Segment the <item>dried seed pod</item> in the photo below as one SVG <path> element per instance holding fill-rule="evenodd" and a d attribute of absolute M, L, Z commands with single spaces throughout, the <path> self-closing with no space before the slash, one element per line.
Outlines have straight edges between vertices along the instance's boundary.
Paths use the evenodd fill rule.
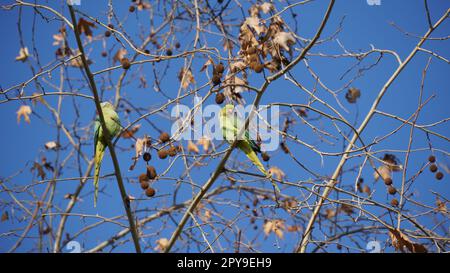
<path fill-rule="evenodd" d="M 225 95 L 222 93 L 217 93 L 215 99 L 216 104 L 220 104 L 219 105 L 223 103 L 225 99 Z"/>
<path fill-rule="evenodd" d="M 163 149 L 162 149 L 158 151 L 158 156 L 160 159 L 164 159 L 167 158 L 168 154 L 168 151 Z"/>
<path fill-rule="evenodd" d="M 145 190 L 149 187 L 149 183 L 146 181 L 144 181 L 140 183 L 141 188 L 144 190 Z"/>
<path fill-rule="evenodd" d="M 177 152 L 177 151 L 176 147 L 173 146 L 169 148 L 168 151 L 168 155 L 172 157 L 176 156 Z"/>
<path fill-rule="evenodd" d="M 430 155 L 428 159 L 428 160 L 430 163 L 434 163 L 436 160 L 435 156 L 431 155 Z"/>
<path fill-rule="evenodd" d="M 151 187 L 148 187 L 145 191 L 146 196 L 149 197 L 153 197 L 155 194 L 155 189 Z"/>
<path fill-rule="evenodd" d="M 159 139 L 162 143 L 166 143 L 166 142 L 170 141 L 170 135 L 168 133 L 164 132 L 160 134 Z"/>
<path fill-rule="evenodd" d="M 429 168 L 430 171 L 434 173 L 435 172 L 439 169 L 438 168 L 436 164 L 431 164 Z"/>
<path fill-rule="evenodd" d="M 218 74 L 214 74 L 212 78 L 212 82 L 214 86 L 216 86 L 220 84 L 221 83 L 221 79 L 219 75 Z"/>
<path fill-rule="evenodd" d="M 384 180 L 385 185 L 392 185 L 393 182 L 391 177 L 386 177 Z"/>
<path fill-rule="evenodd" d="M 261 63 L 258 63 L 254 65 L 254 70 L 256 73 L 260 73 L 262 72 L 264 67 Z"/>
<path fill-rule="evenodd" d="M 135 6 L 131 5 L 129 8 L 129 12 L 131 12 L 131 13 L 135 11 Z"/>
<path fill-rule="evenodd" d="M 166 55 L 168 56 L 172 56 L 173 52 L 172 53 L 172 49 L 168 48 L 166 51 Z"/>
<path fill-rule="evenodd" d="M 270 160 L 270 156 L 265 152 L 263 152 L 262 155 L 263 162 L 264 161 L 266 162 Z"/>
<path fill-rule="evenodd" d="M 106 37 L 110 37 L 111 35 L 111 33 L 108 29 L 107 32 L 106 30 L 104 34 L 105 36 Z"/>
<path fill-rule="evenodd" d="M 435 177 L 437 180 L 441 180 L 444 176 L 445 175 L 441 172 L 437 172 L 435 176 Z"/>
<path fill-rule="evenodd" d="M 109 25 L 108 23 L 108 27 L 111 29 L 114 29 L 114 25 L 110 23 Z"/>
<path fill-rule="evenodd" d="M 176 42 L 175 44 L 175 48 L 179 49 L 181 46 L 179 42 Z"/>
<path fill-rule="evenodd" d="M 151 154 L 149 152 L 145 152 L 143 155 L 143 160 L 147 162 L 151 160 Z"/>
<path fill-rule="evenodd" d="M 103 57 L 107 57 L 107 52 L 106 51 L 102 51 L 101 56 Z"/>
<path fill-rule="evenodd" d="M 139 179 L 138 177 L 140 183 L 147 182 L 149 181 L 149 179 L 146 173 L 143 173 L 139 175 Z"/>
<path fill-rule="evenodd" d="M 220 63 L 215 66 L 215 70 L 216 72 L 221 74 L 222 73 L 224 72 L 224 65 L 221 63 Z"/>
<path fill-rule="evenodd" d="M 388 193 L 392 195 L 394 195 L 398 192 L 397 191 L 393 186 L 389 186 L 388 189 Z"/>
<path fill-rule="evenodd" d="M 399 205 L 399 201 L 398 200 L 394 198 L 394 199 L 391 200 L 391 205 L 395 207 L 397 207 Z"/>
<path fill-rule="evenodd" d="M 130 68 L 131 64 L 128 58 L 122 58 L 121 60 L 121 64 L 123 68 L 124 69 L 126 70 Z"/>
<path fill-rule="evenodd" d="M 155 179 L 157 175 L 156 170 L 153 166 L 147 166 L 147 172 L 146 174 L 149 179 Z"/>

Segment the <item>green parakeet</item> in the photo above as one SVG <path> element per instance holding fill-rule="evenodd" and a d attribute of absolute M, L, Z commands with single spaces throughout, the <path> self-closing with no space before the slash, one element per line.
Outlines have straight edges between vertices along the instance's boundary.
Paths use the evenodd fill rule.
<path fill-rule="evenodd" d="M 227 140 L 230 144 L 234 141 L 242 127 L 242 122 L 237 116 L 234 110 L 234 105 L 230 104 L 226 104 L 222 109 L 219 114 L 219 121 L 222 129 L 222 133 L 225 140 Z M 237 147 L 245 153 L 246 155 L 259 170 L 266 176 L 268 176 L 268 173 L 256 154 L 261 152 L 260 148 L 254 140 L 250 139 L 249 131 L 246 129 L 241 140 L 238 140 Z M 277 185 L 272 181 L 273 185 L 278 192 L 280 191 Z"/>
<path fill-rule="evenodd" d="M 99 117 L 98 116 L 95 122 L 94 133 L 94 153 L 95 151 L 94 160 L 95 164 L 94 177 L 94 185 L 95 189 L 94 196 L 94 206 L 96 206 L 99 186 L 98 184 L 100 169 L 105 150 L 107 146 L 107 142 L 101 125 Z M 101 107 L 105 121 L 108 134 L 110 141 L 119 133 L 121 129 L 121 125 L 119 117 L 112 104 L 108 102 L 102 102 Z"/>

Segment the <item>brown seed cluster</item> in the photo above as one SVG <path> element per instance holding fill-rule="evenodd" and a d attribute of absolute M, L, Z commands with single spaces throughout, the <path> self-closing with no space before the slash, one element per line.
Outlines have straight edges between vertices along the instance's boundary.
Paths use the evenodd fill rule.
<path fill-rule="evenodd" d="M 138 178 L 140 185 L 141 189 L 144 190 L 147 197 L 151 197 L 155 195 L 155 189 L 150 186 L 151 179 L 152 180 L 153 180 L 157 178 L 157 176 L 156 169 L 152 166 L 148 165 L 146 169 L 146 173 L 141 173 Z"/>
<path fill-rule="evenodd" d="M 436 157 L 434 155 L 430 155 L 428 158 L 428 161 L 431 163 L 429 167 L 430 172 L 435 173 L 435 178 L 438 180 L 442 180 L 444 176 L 444 174 L 440 171 L 438 171 L 439 169 L 437 164 L 435 164 L 436 160 Z"/>
<path fill-rule="evenodd" d="M 121 62 L 120 60 L 123 69 L 128 70 L 131 66 L 131 64 L 128 58 L 125 57 L 121 59 Z"/>

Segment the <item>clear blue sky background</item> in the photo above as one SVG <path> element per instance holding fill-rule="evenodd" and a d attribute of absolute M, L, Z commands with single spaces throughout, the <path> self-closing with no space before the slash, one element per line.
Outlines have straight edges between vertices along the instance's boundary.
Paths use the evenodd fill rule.
<path fill-rule="evenodd" d="M 371 44 L 380 49 L 395 50 L 403 60 L 416 45 L 417 39 L 405 36 L 388 23 L 394 22 L 405 30 L 420 35 L 426 33 L 427 25 L 423 1 L 381 0 L 381 6 L 370 6 L 363 0 L 337 1 L 323 36 L 328 36 L 336 30 L 341 19 L 345 16 L 342 32 L 337 36 L 340 42 L 350 51 L 369 50 Z M 16 101 L 0 104 L 0 115 L 2 119 L 0 179 L 24 171 L 12 180 L 19 185 L 28 185 L 33 177 L 29 170 L 33 162 L 45 155 L 49 161 L 54 160 L 54 152 L 44 150 L 44 143 L 56 139 L 56 129 L 50 124 L 54 120 L 44 106 L 38 104 L 32 111 L 38 115 L 31 116 L 31 124 L 17 123 L 15 112 L 23 102 Z M 419 53 L 390 88 L 378 109 L 407 118 L 416 110 L 422 72 L 430 55 Z M 13 60 L 20 48 L 17 26 L 18 8 L 11 11 L 1 11 L 1 36 L 4 40 L 1 46 L 0 63 L 0 86 L 4 89 L 27 80 L 31 75 L 27 65 Z M 424 124 L 432 123 L 450 116 L 448 81 L 450 69 L 445 62 L 433 58 L 425 84 L 424 99 L 434 96 L 421 113 L 417 123 Z M 355 112 L 359 110 L 359 116 L 355 122 L 359 125 L 379 91 L 398 65 L 393 57 L 385 55 L 379 65 L 354 82 L 353 86 L 362 89 L 362 96 L 356 105 L 346 103 L 343 92 L 338 96 L 350 112 L 344 115 L 350 121 L 355 121 Z M 90 183 L 83 189 L 82 196 L 84 202 L 78 203 L 73 212 L 77 212 L 112 217 L 124 213 L 115 181 L 105 179 L 100 183 L 107 186 L 107 195 L 100 195 L 99 208 L 92 208 L 92 187 Z M 354 60 L 338 60 L 310 57 L 309 62 L 325 83 L 332 88 L 340 88 L 349 78 L 339 79 L 343 72 L 353 64 Z M 138 81 L 129 84 L 123 89 L 128 99 L 140 107 L 151 109 L 167 101 L 160 93 L 156 94 L 152 88 L 151 66 L 147 63 L 144 67 L 149 85 L 147 89 L 138 88 Z M 325 10 L 328 1 L 317 1 L 310 4 L 296 8 L 300 36 L 309 38 L 313 36 Z M 449 199 L 449 174 L 440 182 L 436 182 L 432 174 L 425 170 L 413 187 L 421 202 L 434 206 L 435 199 L 430 190 L 436 191 Z M 37 17 L 36 41 L 41 63 L 46 64 L 53 60 L 56 47 L 52 46 L 52 35 L 56 33 L 61 24 L 55 20 L 47 24 Z M 268 89 L 261 103 L 278 102 L 306 103 L 308 98 L 287 81 L 281 79 Z M 302 163 L 323 175 L 331 175 L 338 161 L 337 157 L 326 158 L 322 167 L 319 157 L 304 147 L 295 146 L 294 152 Z M 295 164 L 281 150 L 271 154 L 271 164 L 281 167 L 288 174 L 287 178 L 291 181 L 308 179 L 310 175 Z M 76 239 L 87 249 L 108 238 L 122 228 L 112 224 L 104 225 Z M 391 131 L 401 124 L 396 121 L 376 117 L 361 137 L 368 142 Z M 165 180 L 155 184 L 159 197 L 141 203 L 140 208 L 156 209 L 156 203 L 169 205 L 172 200 L 173 181 Z M 259 246 L 259 250 L 273 252 L 292 251 L 299 239 L 299 234 L 288 233 L 277 249 L 273 233 Z M 178 90 L 179 82 L 175 79 L 183 61 L 174 61 L 162 84 L 163 92 L 173 98 Z M 405 127 L 375 149 L 406 150 L 409 133 L 409 127 Z M 79 9 L 106 22 L 107 1 L 95 1 L 81 0 L 82 4 Z M 133 172 L 127 171 L 133 155 L 133 149 L 119 154 L 122 170 L 127 180 L 133 180 L 144 167 L 142 160 Z M 76 98 L 82 110 L 79 126 L 88 126 L 95 116 L 94 102 L 81 98 Z M 383 203 L 389 203 L 383 183 L 372 184 L 372 169 L 366 168 L 362 175 L 376 192 L 373 198 Z M 76 188 L 78 182 L 70 181 L 58 183 L 55 202 L 64 209 L 68 201 L 62 197 Z M 91 69 L 96 72 L 109 66 L 108 62 L 101 58 L 101 41 L 89 48 L 90 56 L 94 61 Z M 32 9 L 24 8 L 22 23 L 26 46 L 32 51 L 31 43 Z M 160 232 L 157 224 L 148 226 L 146 233 L 159 232 L 142 240 L 151 245 L 160 237 L 170 237 L 175 225 L 170 223 L 169 228 Z M 145 15 L 127 19 L 125 27 L 134 40 L 139 44 L 136 34 L 140 26 L 145 29 Z M 429 1 L 432 22 L 436 21 L 450 6 L 450 1 L 444 0 Z M 425 151 L 412 154 L 409 165 L 408 178 L 425 163 L 430 151 Z M 338 152 L 342 150 L 342 142 L 333 147 L 319 143 L 315 135 L 309 132 L 299 135 L 301 139 L 328 151 Z M 448 58 L 449 41 L 429 41 L 423 46 Z M 313 81 L 301 64 L 291 73 L 309 88 L 313 88 Z M 67 231 L 72 233 L 95 220 L 72 217 L 67 224 Z M 208 166 L 194 171 L 196 183 L 202 184 L 214 169 L 216 160 Z M 312 48 L 312 53 L 320 52 L 337 54 L 342 53 L 336 41 Z M 74 116 L 71 98 L 65 98 L 63 105 L 63 121 L 72 124 Z M 416 130 L 413 148 L 428 148 L 428 143 L 424 133 Z M 127 15 L 129 1 L 113 1 L 120 19 Z M 25 225 L 14 220 L 0 223 L 0 234 Z M 7 251 L 15 241 L 15 237 L 0 237 L 0 252 Z M 171 122 L 154 115 L 151 120 L 160 126 L 162 130 L 170 131 Z M 144 197 L 137 183 L 126 183 L 127 191 L 133 196 Z M 433 147 L 448 152 L 449 143 L 431 136 Z M 449 22 L 445 22 L 432 36 L 438 37 L 449 36 Z M 186 185 L 177 197 L 179 203 L 191 198 L 190 187 Z M 177 177 L 184 168 L 180 159 L 168 176 Z M 159 134 L 144 122 L 139 134 L 147 133 L 154 137 Z M 161 172 L 168 166 L 169 161 L 153 160 L 152 164 Z M 102 174 L 111 173 L 113 169 L 109 157 L 105 157 Z M 448 123 L 433 128 L 439 133 L 448 136 L 450 132 Z M 182 44 L 182 49 L 192 46 L 183 42 L 192 40 L 191 33 L 186 33 L 185 37 L 176 37 Z M 27 251 L 34 246 L 36 241 L 29 238 L 18 250 Z M 66 168 L 60 177 L 78 176 L 76 169 Z M 350 173 L 344 177 L 345 185 L 352 185 L 357 173 Z M 339 108 L 331 97 L 321 90 L 319 94 L 333 106 Z M 436 152 L 439 162 L 445 165 L 450 162 L 443 153 Z M 86 142 L 83 149 L 88 156 L 92 155 L 92 142 Z M 194 72 L 198 71 L 205 59 L 199 58 L 194 60 Z M 114 251 L 134 251 L 130 243 L 119 247 Z M 248 224 L 248 239 L 263 234 L 252 231 L 252 226 Z M 222 207 L 223 216 L 233 217 L 234 210 Z M 129 140 L 120 140 L 118 146 L 128 148 L 133 143 Z M 358 159 L 347 162 L 345 170 L 360 163 Z M 202 74 L 196 78 L 198 87 L 207 81 Z M 6 193 L 0 193 L 1 202 L 12 201 Z M 116 82 L 121 69 L 112 72 L 112 83 Z M 135 112 L 128 119 L 121 113 L 124 124 L 138 116 Z M 29 96 L 35 91 L 32 84 L 24 90 Z M 114 93 L 107 89 L 104 99 L 111 99 Z M 52 105 L 56 106 L 57 97 L 45 99 Z M 373 238 L 384 242 L 387 237 L 375 234 Z M 250 82 L 258 86 L 261 80 L 254 76 Z M 63 135 L 62 146 L 71 148 Z M 254 94 L 245 94 L 246 101 L 251 101 Z M 374 63 L 374 56 L 367 59 L 364 64 Z M 36 194 L 40 194 L 44 187 L 35 187 Z M 396 153 L 400 160 L 404 161 L 404 153 Z M 108 50 L 114 44 L 111 38 L 107 43 Z M 236 16 L 238 24 L 243 16 L 237 12 Z M 288 194 L 297 195 L 298 190 L 289 190 Z M 53 82 L 57 82 L 58 73 L 53 73 Z M 69 33 L 71 44 L 74 48 L 73 34 Z M 79 76 L 77 69 L 70 69 L 72 74 Z M 36 236 L 37 231 L 34 227 L 29 235 Z M 222 196 L 235 198 L 234 192 Z M 63 14 L 69 18 L 68 10 L 64 7 Z M 23 199 L 30 200 L 30 195 L 20 195 Z M 93 34 L 100 34 L 103 30 L 95 29 Z M 58 11 L 62 5 L 52 4 Z M 396 184 L 400 181 L 401 175 L 397 174 Z M 2 5 L 12 1 L 0 0 Z M 278 210 L 281 218 L 287 215 Z M 293 27 L 291 18 L 286 21 Z M 191 99 L 182 102 L 192 104 Z M 105 86 L 98 80 L 101 89 Z M 207 103 L 214 103 L 212 97 Z M 228 183 L 219 179 L 218 183 Z M 220 44 L 207 44 L 214 47 Z M 67 156 L 68 149 L 62 154 Z"/>

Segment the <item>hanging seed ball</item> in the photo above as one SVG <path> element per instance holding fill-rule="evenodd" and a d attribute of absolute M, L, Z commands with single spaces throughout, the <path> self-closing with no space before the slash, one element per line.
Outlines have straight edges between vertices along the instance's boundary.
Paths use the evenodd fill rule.
<path fill-rule="evenodd" d="M 250 218 L 250 223 L 253 224 L 255 223 L 256 219 L 253 217 Z"/>
<path fill-rule="evenodd" d="M 107 57 L 107 52 L 106 51 L 102 51 L 101 56 L 103 57 Z"/>
<path fill-rule="evenodd" d="M 159 139 L 162 143 L 165 143 L 169 141 L 170 139 L 170 135 L 166 132 L 164 132 L 160 134 Z"/>
<path fill-rule="evenodd" d="M 217 64 L 215 67 L 215 71 L 219 73 L 223 73 L 224 71 L 224 65 L 221 63 Z"/>
<path fill-rule="evenodd" d="M 121 64 L 123 68 L 124 69 L 126 70 L 130 68 L 131 65 L 129 59 L 127 58 L 122 58 L 121 60 Z"/>
<path fill-rule="evenodd" d="M 435 177 L 437 180 L 441 180 L 444 176 L 445 175 L 441 172 L 437 172 L 435 176 Z"/>
<path fill-rule="evenodd" d="M 135 10 L 135 5 L 134 7 L 133 5 L 129 7 L 129 12 L 134 12 Z"/>
<path fill-rule="evenodd" d="M 434 173 L 435 172 L 439 169 L 438 168 L 436 164 L 431 164 L 429 168 L 430 171 Z"/>
<path fill-rule="evenodd" d="M 150 52 L 147 48 L 146 50 L 145 48 L 144 53 L 149 54 L 150 54 Z"/>
<path fill-rule="evenodd" d="M 148 187 L 145 191 L 146 196 L 149 197 L 153 197 L 155 194 L 155 189 L 151 187 Z"/>
<path fill-rule="evenodd" d="M 143 190 L 145 190 L 149 187 L 149 183 L 145 181 L 143 182 L 141 182 L 140 185 Z"/>
<path fill-rule="evenodd" d="M 386 185 L 392 185 L 393 181 L 392 182 L 392 178 L 388 177 L 384 179 L 385 186 Z"/>
<path fill-rule="evenodd" d="M 114 29 L 114 25 L 110 23 L 109 25 L 108 23 L 108 27 L 111 29 Z"/>
<path fill-rule="evenodd" d="M 221 79 L 219 75 L 218 74 L 214 74 L 212 78 L 212 82 L 214 86 L 216 86 L 220 84 L 221 83 Z"/>
<path fill-rule="evenodd" d="M 159 150 L 158 152 L 158 156 L 160 159 L 164 159 L 167 158 L 168 154 L 167 150 L 161 149 L 163 150 Z"/>
<path fill-rule="evenodd" d="M 172 53 L 172 48 L 171 50 L 170 48 L 166 50 L 166 55 L 168 56 L 172 56 L 173 52 Z"/>
<path fill-rule="evenodd" d="M 217 93 L 215 99 L 216 104 L 220 104 L 219 105 L 223 103 L 225 99 L 225 95 L 222 93 Z"/>
<path fill-rule="evenodd" d="M 149 152 L 145 152 L 143 155 L 143 160 L 147 162 L 151 160 L 151 154 Z"/>
<path fill-rule="evenodd" d="M 177 150 L 176 147 L 173 146 L 169 148 L 168 151 L 169 156 L 173 157 L 177 154 Z"/>
<path fill-rule="evenodd" d="M 270 160 L 270 156 L 265 152 L 263 152 L 262 155 L 263 162 L 264 161 L 266 162 Z"/>
<path fill-rule="evenodd" d="M 394 198 L 394 199 L 391 200 L 391 205 L 395 207 L 397 207 L 399 205 L 399 201 L 398 200 Z"/>
<path fill-rule="evenodd" d="M 149 179 L 155 179 L 157 175 L 155 168 L 152 166 L 147 166 L 147 172 L 146 174 Z"/>
<path fill-rule="evenodd" d="M 138 177 L 140 183 L 147 182 L 148 182 L 149 179 L 146 173 L 143 173 L 139 175 L 139 179 Z"/>
<path fill-rule="evenodd" d="M 111 33 L 108 29 L 107 32 L 106 30 L 104 34 L 105 36 L 106 37 L 110 37 L 111 35 Z"/>
<path fill-rule="evenodd" d="M 394 187 L 390 186 L 388 188 L 388 193 L 392 195 L 394 195 L 398 192 L 397 191 Z"/>
<path fill-rule="evenodd" d="M 430 155 L 428 159 L 428 160 L 430 163 L 434 163 L 436 160 L 435 156 L 431 155 Z"/>
<path fill-rule="evenodd" d="M 264 66 L 260 63 L 256 64 L 254 67 L 254 71 L 257 73 L 261 73 L 263 70 Z"/>
<path fill-rule="evenodd" d="M 175 48 L 179 49 L 180 47 L 181 46 L 179 42 L 176 42 L 175 44 Z"/>

